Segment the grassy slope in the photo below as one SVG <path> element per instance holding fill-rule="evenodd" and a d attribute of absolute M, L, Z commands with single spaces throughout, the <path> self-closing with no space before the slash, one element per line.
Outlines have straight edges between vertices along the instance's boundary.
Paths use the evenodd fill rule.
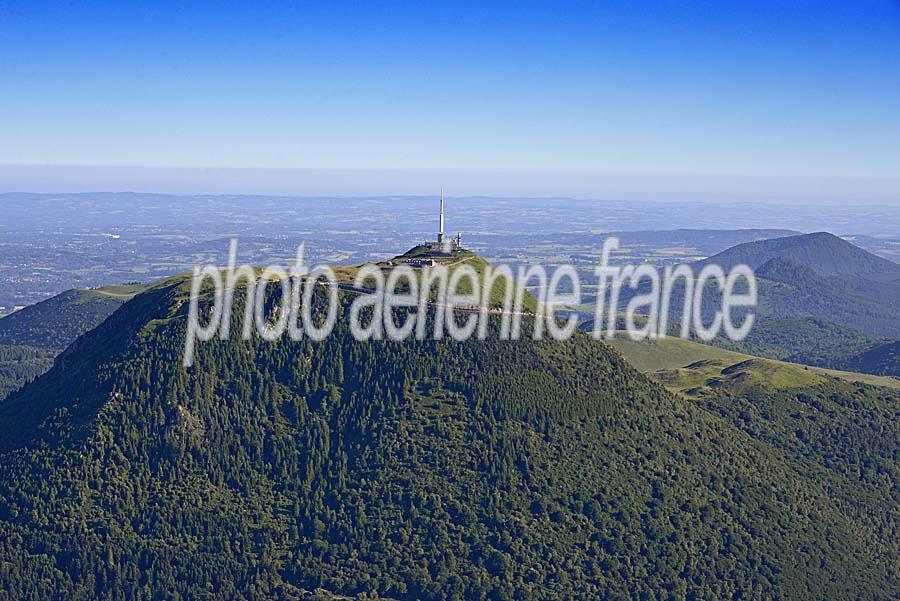
<path fill-rule="evenodd" d="M 798 388 L 812 386 L 826 381 L 827 377 L 836 377 L 849 381 L 896 388 L 900 388 L 900 379 L 805 366 L 797 364 L 761 358 L 672 337 L 654 341 L 633 341 L 622 335 L 607 342 L 624 356 L 628 362 L 644 373 L 655 374 L 669 388 L 678 392 L 695 394 L 704 388 L 715 388 L 719 382 L 746 385 L 758 384 L 773 388 Z"/>
<path fill-rule="evenodd" d="M 109 285 L 94 289 L 84 291 L 85 293 L 102 296 L 106 296 L 121 299 L 125 301 L 129 300 L 139 293 L 148 288 L 146 284 L 120 284 L 118 285 Z"/>

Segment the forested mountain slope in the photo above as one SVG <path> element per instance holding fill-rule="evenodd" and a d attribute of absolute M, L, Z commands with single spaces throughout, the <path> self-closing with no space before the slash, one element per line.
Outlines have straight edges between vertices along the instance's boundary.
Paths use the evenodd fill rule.
<path fill-rule="evenodd" d="M 861 354 L 900 337 L 900 265 L 877 256 L 831 234 L 818 233 L 766 240 L 741 244 L 693 265 L 695 275 L 707 264 L 718 264 L 727 270 L 740 263 L 745 263 L 754 268 L 758 287 L 758 303 L 755 324 L 746 339 L 737 343 L 718 338 L 711 343 L 735 350 L 819 366 L 886 374 L 889 370 L 868 368 L 872 362 L 860 359 Z M 722 308 L 721 293 L 712 281 L 704 289 L 702 308 L 705 323 L 710 323 L 714 313 Z M 683 314 L 684 284 L 678 279 L 674 287 L 669 308 L 670 321 L 677 322 Z M 623 308 L 637 292 L 625 289 L 619 300 Z M 648 291 L 647 283 L 641 283 L 640 292 Z"/>
<path fill-rule="evenodd" d="M 93 290 L 77 289 L 66 291 L 47 300 L 25 308 L 0 319 L 0 401 L 12 391 L 48 370 L 57 354 L 83 333 L 95 327 L 140 289 L 138 285 L 110 286 Z"/>
<path fill-rule="evenodd" d="M 875 346 L 849 358 L 846 362 L 849 368 L 870 373 L 900 377 L 900 340 Z"/>
<path fill-rule="evenodd" d="M 199 345 L 193 368 L 181 368 L 187 309 L 184 284 L 173 281 L 137 296 L 66 350 L 50 371 L 0 404 L 0 588 L 14 598 L 103 598 L 116 590 L 121 598 L 291 598 L 318 587 L 341 594 L 372 593 L 402 599 L 769 598 L 892 599 L 898 594 L 896 532 L 896 496 L 896 419 L 884 421 L 880 445 L 861 447 L 860 437 L 848 436 L 838 452 L 810 443 L 785 453 L 783 439 L 761 436 L 716 406 L 700 406 L 668 392 L 630 367 L 614 350 L 581 334 L 566 342 L 498 341 L 496 334 L 483 341 L 357 342 L 349 335 L 345 318 L 324 342 L 215 341 Z M 832 451 L 843 470 L 852 471 L 862 456 L 875 472 L 875 480 L 823 477 Z M 874 411 L 896 411 L 896 398 L 886 391 Z M 869 405 L 868 395 L 830 402 Z M 853 501 L 868 510 L 865 517 L 846 509 Z"/>
<path fill-rule="evenodd" d="M 723 266 L 726 270 L 735 265 L 745 263 L 757 270 L 772 259 L 785 259 L 805 265 L 822 276 L 852 276 L 864 279 L 887 282 L 900 282 L 900 264 L 871 253 L 839 237 L 827 232 L 814 233 L 748 242 L 732 247 L 705 260 L 701 264 L 711 263 Z"/>
<path fill-rule="evenodd" d="M 900 337 L 900 285 L 869 280 L 854 276 L 822 276 L 808 266 L 791 259 L 776 258 L 768 261 L 756 271 L 759 285 L 760 311 L 761 317 L 807 317 L 830 321 L 879 338 Z"/>
<path fill-rule="evenodd" d="M 144 286 L 136 285 L 111 286 L 95 289 L 74 289 L 63 292 L 42 302 L 31 305 L 0 319 L 0 344 L 26 345 L 45 349 L 62 350 L 83 333 L 95 327 Z"/>
<path fill-rule="evenodd" d="M 29 381 L 46 372 L 52 365 L 56 352 L 52 350 L 20 345 L 10 345 L 0 344 L 0 402 L 9 393 Z"/>

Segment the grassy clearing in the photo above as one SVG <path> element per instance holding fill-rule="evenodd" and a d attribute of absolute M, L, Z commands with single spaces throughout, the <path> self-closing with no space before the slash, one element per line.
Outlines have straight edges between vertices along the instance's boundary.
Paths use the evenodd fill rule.
<path fill-rule="evenodd" d="M 668 389 L 690 396 L 697 396 L 721 387 L 746 387 L 755 385 L 772 389 L 803 388 L 827 382 L 828 377 L 835 377 L 849 381 L 900 389 L 900 379 L 820 368 L 761 358 L 722 349 L 678 338 L 670 337 L 658 340 L 633 341 L 623 332 L 607 343 L 621 353 L 625 359 L 640 371 L 656 376 Z"/>

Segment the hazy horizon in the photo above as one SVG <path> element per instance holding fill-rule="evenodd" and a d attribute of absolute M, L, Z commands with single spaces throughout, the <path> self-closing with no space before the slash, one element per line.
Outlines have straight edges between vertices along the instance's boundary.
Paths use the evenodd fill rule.
<path fill-rule="evenodd" d="M 755 202 L 896 204 L 900 202 L 900 178 L 808 177 L 732 175 L 643 174 L 519 171 L 324 169 L 87 166 L 83 165 L 0 165 L 0 193 L 20 192 L 33 193 L 133 192 L 183 195 L 229 194 L 312 196 L 430 196 L 443 187 L 448 196 L 549 197 L 593 200 Z"/>
<path fill-rule="evenodd" d="M 900 11 L 895 1 L 813 4 L 686 5 L 668 2 L 575 6 L 565 11 L 542 5 L 495 3 L 458 10 L 451 6 L 388 4 L 377 7 L 274 3 L 261 10 L 249 5 L 210 6 L 164 2 L 147 6 L 57 5 L 11 2 L 0 13 L 0 132 L 0 189 L 41 191 L 118 190 L 193 193 L 381 194 L 432 193 L 442 185 L 451 193 L 671 200 L 687 199 L 855 202 L 900 202 L 900 68 Z"/>

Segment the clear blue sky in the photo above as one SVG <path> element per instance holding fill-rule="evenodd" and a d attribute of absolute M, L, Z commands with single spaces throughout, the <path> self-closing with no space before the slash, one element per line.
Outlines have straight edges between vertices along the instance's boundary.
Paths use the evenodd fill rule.
<path fill-rule="evenodd" d="M 885 177 L 900 176 L 900 4 L 894 1 L 641 2 L 566 4 L 566 8 L 518 2 L 485 6 L 477 2 L 427 6 L 400 3 L 371 7 L 238 2 L 194 3 L 156 1 L 139 8 L 121 3 L 0 1 L 0 163 L 11 164 L 493 170 L 558 172 L 783 175 Z"/>

